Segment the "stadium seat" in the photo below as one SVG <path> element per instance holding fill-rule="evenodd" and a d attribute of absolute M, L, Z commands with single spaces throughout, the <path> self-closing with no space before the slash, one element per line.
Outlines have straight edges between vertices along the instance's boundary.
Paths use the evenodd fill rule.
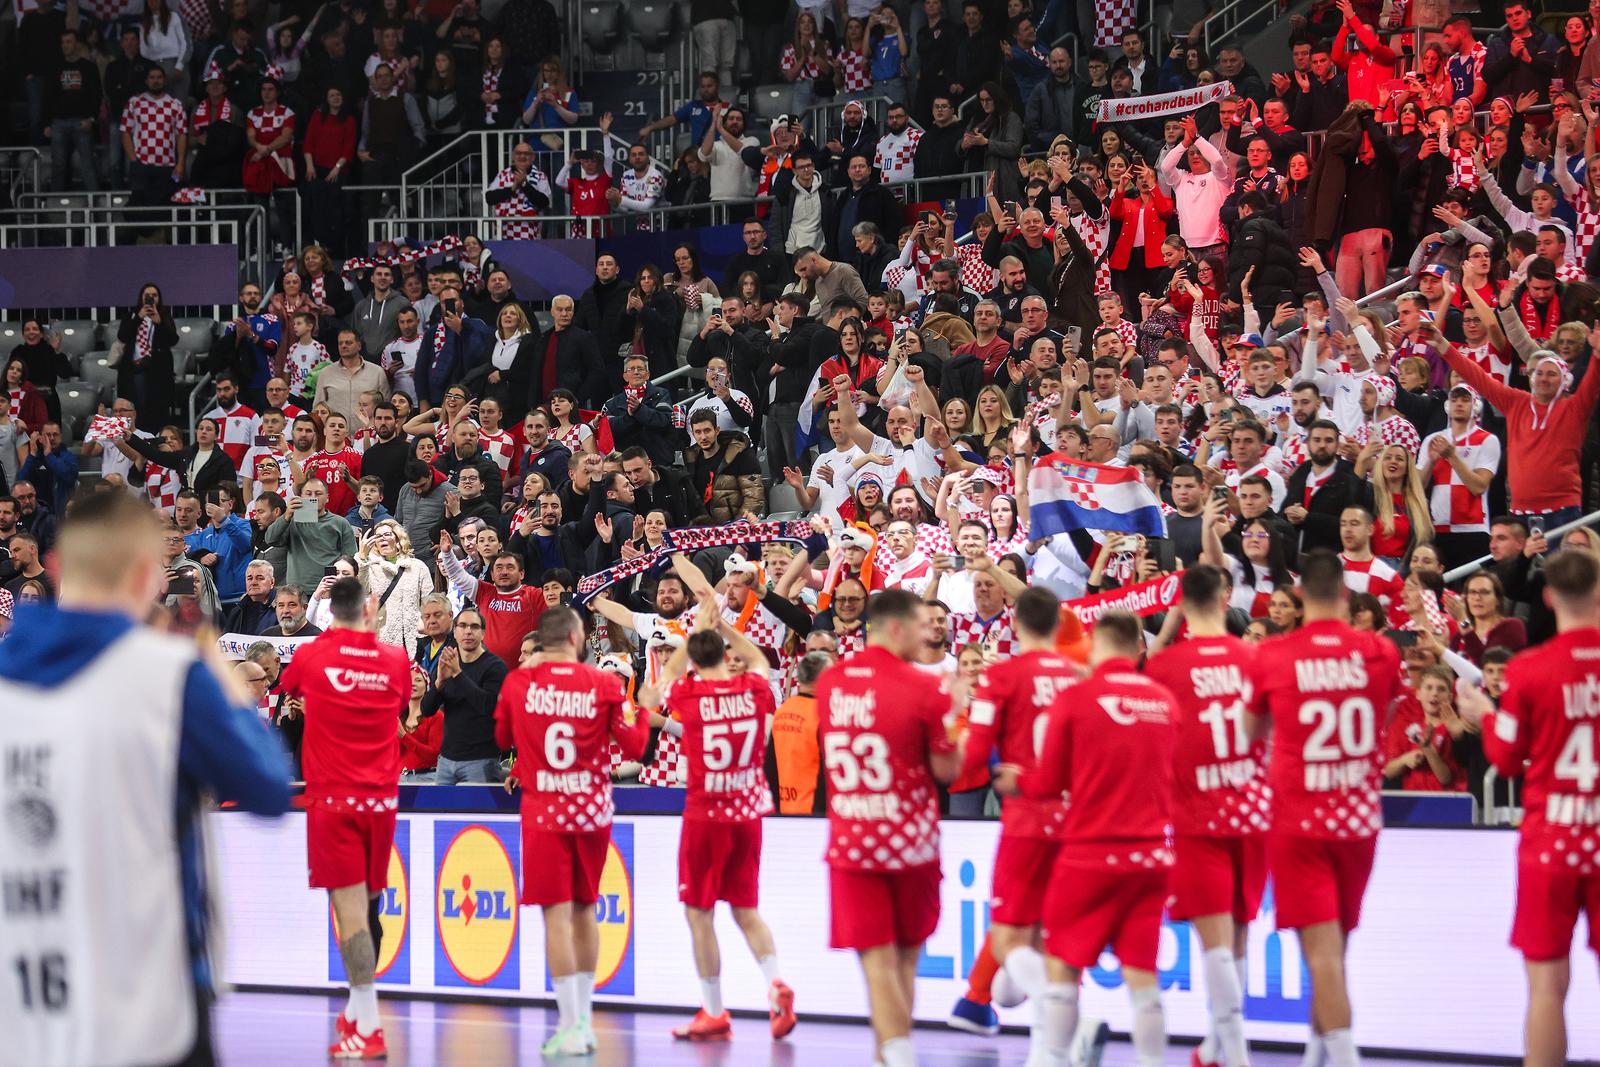
<path fill-rule="evenodd" d="M 113 320 L 109 322 L 100 323 L 97 330 L 97 342 L 93 349 L 97 350 L 109 350 L 116 341 L 121 322 Z"/>
<path fill-rule="evenodd" d="M 90 355 L 101 355 L 105 353 L 82 353 L 67 351 L 64 346 L 61 354 L 71 369 L 71 373 L 66 376 L 69 380 L 81 378 L 81 366 L 85 358 Z"/>
<path fill-rule="evenodd" d="M 742 38 L 737 42 L 734 69 L 734 75 L 736 83 L 742 85 L 753 79 L 754 75 L 754 67 L 748 42 Z"/>
<path fill-rule="evenodd" d="M 200 318 L 179 318 L 176 323 L 178 338 L 177 347 L 187 352 L 203 354 L 209 351 L 214 339 L 212 320 Z"/>
<path fill-rule="evenodd" d="M 792 109 L 794 94 L 793 87 L 787 83 L 773 83 L 755 87 L 751 94 L 752 108 L 760 118 L 769 121 L 790 113 Z"/>
<path fill-rule="evenodd" d="M 11 350 L 21 343 L 21 323 L 17 322 L 0 323 L 0 361 L 8 357 Z"/>
<path fill-rule="evenodd" d="M 81 441 L 90 419 L 97 413 L 100 400 L 99 391 L 87 383 L 65 384 L 58 392 L 62 412 L 63 432 L 68 440 L 75 443 Z"/>
<path fill-rule="evenodd" d="M 173 349 L 172 356 L 175 378 L 180 381 L 186 380 L 195 374 L 198 364 L 198 358 L 194 352 L 180 345 Z"/>
<path fill-rule="evenodd" d="M 97 399 L 101 402 L 109 403 L 116 397 L 117 381 L 117 369 L 108 364 L 109 354 L 97 354 L 85 358 L 80 369 L 82 381 L 89 387 L 97 391 Z"/>
<path fill-rule="evenodd" d="M 768 506 L 770 512 L 792 512 L 797 516 L 805 510 L 795 489 L 785 481 L 776 481 L 769 486 L 768 497 Z"/>
<path fill-rule="evenodd" d="M 617 0 L 588 0 L 581 8 L 581 20 L 584 44 L 593 52 L 600 54 L 609 54 L 616 46 L 622 37 L 622 6 Z"/>
<path fill-rule="evenodd" d="M 73 353 L 81 356 L 97 348 L 97 324 L 88 320 L 70 320 L 61 323 L 61 352 L 66 353 Z"/>
<path fill-rule="evenodd" d="M 630 4 L 627 10 L 627 20 L 634 35 L 646 52 L 664 52 L 674 36 L 677 21 L 675 7 L 664 0 L 647 0 L 647 2 Z"/>
<path fill-rule="evenodd" d="M 554 320 L 552 316 L 548 311 L 542 310 L 538 310 L 533 313 L 534 324 L 541 333 L 547 333 L 553 328 Z"/>

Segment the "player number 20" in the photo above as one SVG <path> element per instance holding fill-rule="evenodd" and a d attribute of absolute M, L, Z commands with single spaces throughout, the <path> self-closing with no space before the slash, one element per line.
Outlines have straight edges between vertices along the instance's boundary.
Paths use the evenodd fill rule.
<path fill-rule="evenodd" d="M 545 763 L 552 770 L 560 771 L 571 767 L 576 759 L 575 732 L 573 724 L 565 722 L 554 722 L 547 727 L 544 737 Z"/>
<path fill-rule="evenodd" d="M 1375 746 L 1375 720 L 1373 705 L 1364 697 L 1350 697 L 1335 705 L 1332 701 L 1316 700 L 1305 702 L 1299 710 L 1299 723 L 1314 726 L 1304 746 L 1303 758 L 1306 763 L 1330 762 L 1369 755 Z M 1330 743 L 1336 733 L 1338 746 Z"/>
<path fill-rule="evenodd" d="M 833 786 L 837 790 L 847 792 L 859 787 L 871 792 L 885 791 L 891 783 L 887 743 L 880 735 L 869 733 L 858 734 L 853 738 L 845 734 L 831 733 L 824 737 L 825 760 Z"/>
<path fill-rule="evenodd" d="M 61 952 L 44 953 L 35 960 L 25 956 L 17 957 L 14 965 L 20 983 L 22 1004 L 25 1011 L 40 1008 L 51 1012 L 63 1010 L 68 1002 L 68 987 L 65 957 Z"/>
<path fill-rule="evenodd" d="M 710 724 L 704 727 L 703 736 L 705 765 L 708 770 L 720 771 L 732 766 L 745 767 L 749 765 L 756 735 L 758 731 L 758 724 L 754 719 L 727 723 Z M 733 755 L 734 737 L 739 737 L 739 752 L 736 762 Z"/>

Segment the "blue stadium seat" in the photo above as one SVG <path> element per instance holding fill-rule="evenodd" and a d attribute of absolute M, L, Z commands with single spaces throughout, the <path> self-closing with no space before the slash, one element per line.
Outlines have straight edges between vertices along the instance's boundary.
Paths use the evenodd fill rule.
<path fill-rule="evenodd" d="M 795 91 L 790 83 L 772 83 L 755 87 L 751 94 L 752 108 L 760 118 L 770 121 L 784 115 L 791 114 Z"/>
<path fill-rule="evenodd" d="M 593 52 L 600 54 L 610 54 L 622 38 L 622 5 L 616 0 L 587 0 L 581 7 L 581 23 L 584 43 Z"/>
<path fill-rule="evenodd" d="M 666 0 L 646 0 L 646 2 L 630 4 L 626 10 L 628 23 L 634 35 L 646 52 L 664 52 L 673 39 L 677 28 L 676 7 Z"/>

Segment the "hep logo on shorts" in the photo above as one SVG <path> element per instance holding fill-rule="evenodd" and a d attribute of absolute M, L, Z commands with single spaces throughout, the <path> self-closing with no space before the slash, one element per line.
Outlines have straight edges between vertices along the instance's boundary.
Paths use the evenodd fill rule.
<path fill-rule="evenodd" d="M 380 984 L 409 985 L 411 977 L 410 959 L 409 842 L 410 824 L 402 818 L 397 822 L 389 861 L 387 885 L 379 897 L 380 921 L 383 935 L 376 968 L 376 979 Z M 330 904 L 328 930 L 329 963 L 328 976 L 331 983 L 344 984 L 347 980 L 339 947 L 339 935 Z"/>
<path fill-rule="evenodd" d="M 520 847 L 518 828 L 515 824 L 485 824 L 442 821 L 435 823 L 436 884 L 435 917 L 436 923 L 435 982 L 441 986 L 507 989 L 520 989 L 520 942 L 517 875 Z"/>

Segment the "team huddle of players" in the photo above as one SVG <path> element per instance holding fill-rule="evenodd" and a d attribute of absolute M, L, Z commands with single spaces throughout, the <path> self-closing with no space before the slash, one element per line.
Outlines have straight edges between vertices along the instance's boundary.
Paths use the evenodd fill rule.
<path fill-rule="evenodd" d="M 1015 600 L 1018 653 L 987 668 L 971 698 L 965 730 L 956 730 L 948 681 L 912 665 L 922 637 L 920 601 L 901 589 L 875 595 L 867 648 L 827 670 L 817 686 L 818 727 L 827 781 L 832 946 L 860 954 L 880 1064 L 899 1067 L 917 1062 L 910 1035 L 917 957 L 940 919 L 939 784 L 987 766 L 1004 801 L 985 954 L 996 1003 L 1035 1005 L 1027 1067 L 1064 1067 L 1094 1056 L 1106 1028 L 1079 1017 L 1079 979 L 1109 945 L 1119 959 L 1133 1004 L 1132 1042 L 1140 1067 L 1163 1064 L 1167 1040 L 1155 964 L 1164 911 L 1193 923 L 1202 942 L 1211 1026 L 1192 1063 L 1241 1067 L 1249 1061 L 1242 1016 L 1244 935 L 1272 873 L 1279 927 L 1297 931 L 1313 986 L 1307 1064 L 1358 1064 L 1343 968 L 1348 935 L 1357 925 L 1382 821 L 1380 735 L 1403 678 L 1395 645 L 1347 626 L 1339 559 L 1317 551 L 1301 558 L 1305 626 L 1253 648 L 1227 634 L 1222 572 L 1200 565 L 1183 572 L 1180 639 L 1145 659 L 1140 619 L 1112 612 L 1094 625 L 1087 664 L 1074 663 L 1054 647 L 1060 606 L 1053 593 L 1030 587 Z M 1600 948 L 1600 794 L 1600 570 L 1589 555 L 1555 553 L 1544 573 L 1560 636 L 1513 659 L 1499 708 L 1470 686 L 1458 694 L 1462 716 L 1482 724 L 1486 752 L 1502 774 L 1526 778 L 1514 941 L 1528 962 L 1527 1064 L 1550 1067 L 1566 1062 L 1562 1011 L 1571 941 L 1579 913 L 1588 912 L 1592 946 Z M 498 699 L 497 741 L 518 751 L 524 862 L 521 903 L 541 907 L 559 1018 L 545 1055 L 580 1055 L 595 1051 L 591 1001 L 599 941 L 594 909 L 612 821 L 609 744 L 636 759 L 650 730 L 615 675 L 583 663 L 584 624 L 573 610 L 547 609 Z M 772 808 L 762 763 L 773 703 L 763 654 L 710 604 L 637 705 L 666 707 L 689 765 L 678 891 L 688 912 L 703 1006 L 677 1038 L 727 1040 L 733 1027 L 722 1002 L 712 908 L 726 900 L 768 982 L 771 1034 L 779 1039 L 795 1028 L 794 993 L 781 979 L 772 934 L 757 911 L 762 819 Z M 399 769 L 391 713 L 405 705 L 408 666 L 368 638 L 375 606 L 344 580 L 332 592 L 336 627 L 299 652 L 285 675 L 285 690 L 305 696 L 310 884 L 331 890 L 352 994 L 329 1055 L 365 1059 L 386 1054 L 371 976 L 378 927 L 358 905 L 385 884 Z M 393 700 L 353 699 L 389 670 Z"/>

